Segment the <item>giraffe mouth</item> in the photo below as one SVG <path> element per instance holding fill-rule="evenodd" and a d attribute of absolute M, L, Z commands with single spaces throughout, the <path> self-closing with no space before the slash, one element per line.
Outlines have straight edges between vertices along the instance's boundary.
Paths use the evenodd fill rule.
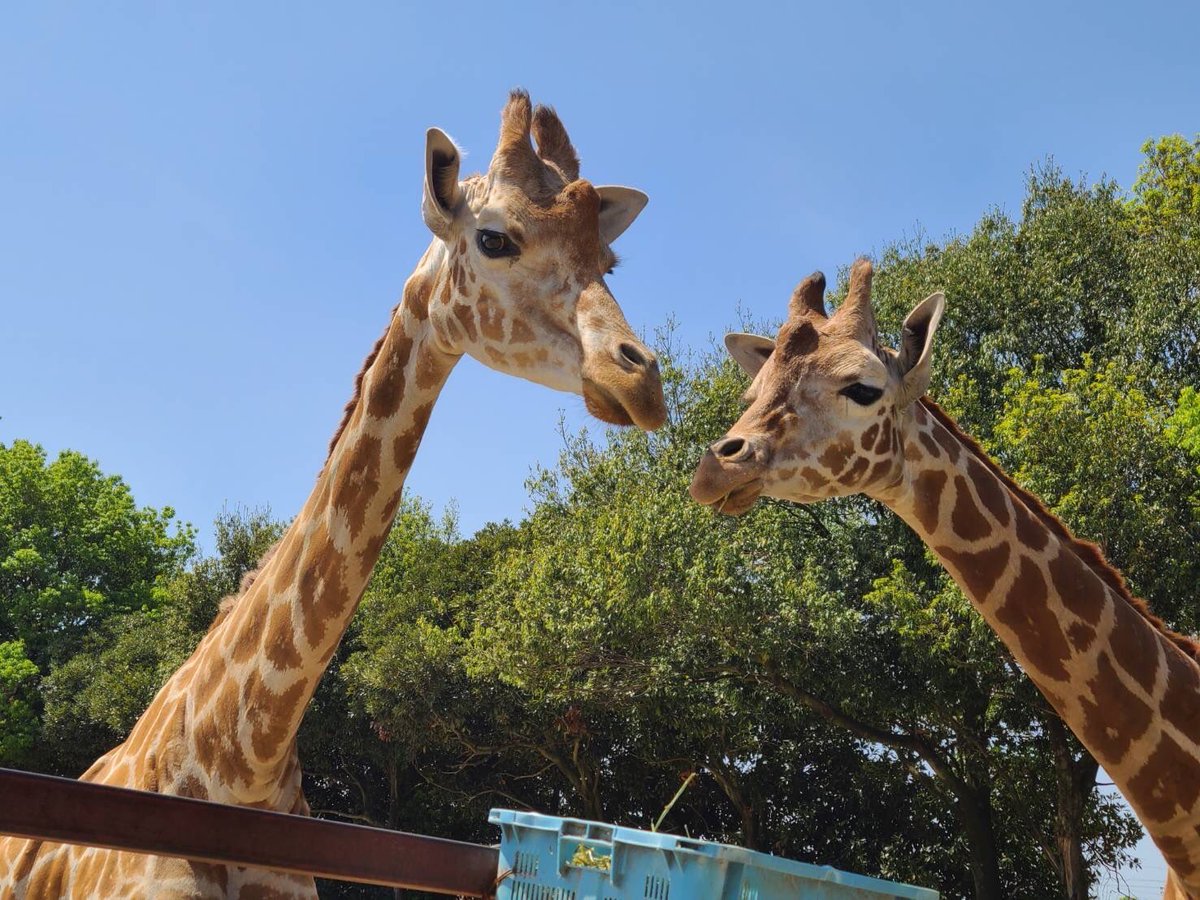
<path fill-rule="evenodd" d="M 619 426 L 630 426 L 635 424 L 635 420 L 623 404 L 607 389 L 593 380 L 585 377 L 583 381 L 582 394 L 588 412 L 598 419 L 608 424 Z"/>
<path fill-rule="evenodd" d="M 762 478 L 755 479 L 728 492 L 707 504 L 717 513 L 729 516 L 739 516 L 750 510 L 761 496 L 764 485 Z"/>

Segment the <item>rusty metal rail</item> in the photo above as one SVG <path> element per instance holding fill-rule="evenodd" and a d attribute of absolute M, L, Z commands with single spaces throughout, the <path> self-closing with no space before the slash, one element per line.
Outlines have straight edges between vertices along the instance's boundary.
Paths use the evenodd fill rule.
<path fill-rule="evenodd" d="M 407 833 L 125 789 L 0 768 L 0 834 L 233 865 L 258 867 L 313 876 L 472 897 L 492 897 L 500 855 L 495 848 Z"/>

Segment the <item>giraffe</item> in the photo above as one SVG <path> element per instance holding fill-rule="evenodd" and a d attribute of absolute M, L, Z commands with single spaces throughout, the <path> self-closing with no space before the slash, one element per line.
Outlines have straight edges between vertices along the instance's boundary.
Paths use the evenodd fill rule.
<path fill-rule="evenodd" d="M 1033 496 L 1019 486 L 925 394 L 929 383 L 933 339 L 944 308 L 943 294 L 935 293 L 916 306 L 906 318 L 898 351 L 880 345 L 870 299 L 872 264 L 860 259 L 852 268 L 847 299 L 831 317 L 824 310 L 825 277 L 817 271 L 797 286 L 776 339 L 738 333 L 726 336 L 728 352 L 751 377 L 746 410 L 725 436 L 710 446 L 697 467 L 689 492 L 695 500 L 730 515 L 742 515 L 763 495 L 805 504 L 863 492 L 897 513 L 931 549 L 1054 708 L 1114 780 L 1165 857 L 1172 872 L 1166 897 L 1200 897 L 1200 673 L 1196 643 L 1167 629 L 1129 590 L 1095 545 L 1078 539 Z"/>
<path fill-rule="evenodd" d="M 502 113 L 499 143 L 486 173 L 459 180 L 460 152 L 436 127 L 427 132 L 422 213 L 433 240 L 413 273 L 382 337 L 366 359 L 313 491 L 289 529 L 234 598 L 229 598 L 193 654 L 166 683 L 122 744 L 96 761 L 81 778 L 100 783 L 307 815 L 295 738 L 304 711 L 349 622 L 392 524 L 403 486 L 440 389 L 464 353 L 492 368 L 583 397 L 587 410 L 604 422 L 653 430 L 666 416 L 657 359 L 633 334 L 605 281 L 616 261 L 609 245 L 630 225 L 646 203 L 646 195 L 631 188 L 593 185 L 579 178 L 579 159 L 559 118 L 549 106 L 532 106 L 528 93 L 513 91 Z M 314 897 L 313 879 L 260 870 L 200 864 L 178 859 L 10 839 L 0 845 L 0 897 Z"/>

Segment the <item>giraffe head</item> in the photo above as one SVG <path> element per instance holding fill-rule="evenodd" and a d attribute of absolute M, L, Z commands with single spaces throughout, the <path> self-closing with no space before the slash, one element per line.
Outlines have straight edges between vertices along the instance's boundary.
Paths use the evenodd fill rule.
<path fill-rule="evenodd" d="M 617 262 L 610 245 L 632 222 L 647 202 L 646 194 L 628 187 L 596 186 L 579 178 L 579 160 L 563 125 L 551 107 L 532 106 L 527 92 L 515 91 L 503 111 L 498 145 L 486 173 L 459 181 L 460 152 L 442 130 L 430 129 L 427 136 L 423 218 L 444 249 L 442 281 L 429 291 L 428 314 L 442 349 L 454 354 L 468 354 L 489 367 L 557 389 L 582 395 L 590 412 L 608 423 L 654 429 L 666 419 L 657 357 L 633 333 L 605 280 Z"/>
<path fill-rule="evenodd" d="M 902 431 L 929 382 L 932 339 L 945 304 L 941 293 L 934 294 L 917 306 L 905 320 L 899 351 L 880 346 L 870 301 L 871 263 L 860 259 L 852 268 L 847 301 L 830 317 L 824 306 L 825 277 L 818 271 L 804 280 L 793 293 L 787 319 L 775 339 L 734 333 L 725 337 L 728 351 L 753 379 L 745 398 L 749 406 L 729 432 L 710 447 L 697 469 L 690 490 L 694 499 L 728 514 L 741 514 L 762 495 L 799 502 L 813 502 L 831 497 L 862 492 L 876 496 L 902 483 L 906 461 Z"/>

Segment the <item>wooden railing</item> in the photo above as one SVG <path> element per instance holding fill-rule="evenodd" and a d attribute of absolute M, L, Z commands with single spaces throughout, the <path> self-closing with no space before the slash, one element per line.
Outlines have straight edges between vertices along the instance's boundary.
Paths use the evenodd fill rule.
<path fill-rule="evenodd" d="M 492 897 L 500 858 L 496 848 L 381 829 L 125 789 L 0 768 L 0 834 L 196 860 L 201 862 L 257 867 L 312 876 L 471 897 Z"/>

